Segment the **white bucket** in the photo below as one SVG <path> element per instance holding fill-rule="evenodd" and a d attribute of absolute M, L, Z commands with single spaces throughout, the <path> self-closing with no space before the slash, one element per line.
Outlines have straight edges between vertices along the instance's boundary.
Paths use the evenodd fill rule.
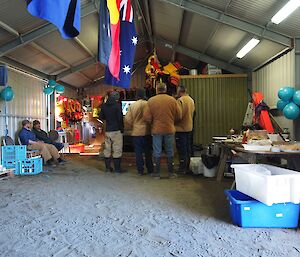
<path fill-rule="evenodd" d="M 203 174 L 203 170 L 204 166 L 203 168 L 204 165 L 203 165 L 201 157 L 191 157 L 190 160 L 190 168 L 193 173 L 193 174 L 200 175 L 198 174 Z"/>
<path fill-rule="evenodd" d="M 190 71 L 190 75 L 197 75 L 197 69 L 191 69 Z"/>
<path fill-rule="evenodd" d="M 215 177 L 216 175 L 217 170 L 217 166 L 210 169 L 209 169 L 204 165 L 203 164 L 204 168 L 204 174 L 202 174 L 206 177 Z"/>

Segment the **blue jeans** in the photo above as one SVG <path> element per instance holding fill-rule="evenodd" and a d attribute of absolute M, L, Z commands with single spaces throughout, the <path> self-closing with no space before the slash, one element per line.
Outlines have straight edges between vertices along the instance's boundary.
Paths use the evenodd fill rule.
<path fill-rule="evenodd" d="M 135 151 L 136 159 L 136 164 L 138 172 L 141 174 L 144 172 L 144 164 L 145 164 L 147 169 L 148 173 L 152 173 L 153 171 L 152 152 L 152 145 L 151 147 L 152 142 L 151 141 L 152 139 L 150 135 L 146 136 L 134 136 L 132 137 Z M 145 156 L 145 163 L 144 162 L 144 158 L 143 153 Z"/>
<path fill-rule="evenodd" d="M 59 151 L 64 148 L 64 144 L 57 142 L 52 142 L 51 144 L 55 146 L 57 149 Z"/>
<path fill-rule="evenodd" d="M 175 136 L 176 142 L 177 151 L 179 156 L 180 161 L 184 161 L 191 157 L 191 141 L 190 136 L 191 138 L 191 132 L 176 132 Z"/>
<path fill-rule="evenodd" d="M 174 134 L 155 134 L 152 136 L 153 142 L 153 157 L 156 158 L 160 158 L 162 150 L 162 145 L 164 142 L 164 149 L 168 158 L 172 158 L 174 155 L 173 142 L 174 144 Z"/>

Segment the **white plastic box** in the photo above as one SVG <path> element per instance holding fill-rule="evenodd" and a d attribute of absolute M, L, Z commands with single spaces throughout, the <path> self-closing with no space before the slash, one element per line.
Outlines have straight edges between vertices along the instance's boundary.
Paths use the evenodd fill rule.
<path fill-rule="evenodd" d="M 230 166 L 234 169 L 235 173 L 236 187 L 239 191 L 256 199 L 269 206 L 275 203 L 284 203 L 291 202 L 296 204 L 300 203 L 300 173 L 290 170 L 269 165 L 255 164 L 234 164 Z"/>

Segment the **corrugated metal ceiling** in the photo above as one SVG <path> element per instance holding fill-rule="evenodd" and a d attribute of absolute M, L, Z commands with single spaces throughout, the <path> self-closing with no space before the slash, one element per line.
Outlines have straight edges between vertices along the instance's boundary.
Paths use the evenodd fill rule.
<path fill-rule="evenodd" d="M 165 39 L 175 44 L 219 60 L 232 63 L 246 69 L 258 66 L 285 48 L 285 46 L 263 39 L 257 47 L 241 60 L 237 60 L 233 58 L 240 47 L 241 43 L 252 35 L 246 32 L 192 12 L 186 11 L 180 8 L 160 0 L 148 0 L 153 37 Z M 50 33 L 34 40 L 36 44 L 48 52 L 40 51 L 33 45 L 24 45 L 4 55 L 14 60 L 47 74 L 57 74 L 97 56 L 98 42 L 98 13 L 94 13 L 82 18 L 81 31 L 79 38 L 80 42 L 73 40 L 62 40 L 58 32 Z M 188 0 L 233 16 L 265 27 L 272 17 L 288 0 L 279 1 L 273 0 L 259 0 L 255 1 L 245 0 L 221 0 L 217 1 L 201 0 Z M 26 1 L 14 0 L 0 0 L 0 20 L 22 35 L 48 24 L 47 22 L 31 16 L 26 10 Z M 145 41 L 137 49 L 135 58 L 136 62 L 144 59 L 152 50 L 152 46 L 149 42 L 145 42 L 148 36 L 144 20 L 147 20 L 147 9 L 144 1 L 134 0 L 133 4 L 136 9 L 136 26 L 141 41 Z M 85 67 L 81 70 L 62 78 L 63 81 L 77 87 L 85 86 L 103 76 L 104 70 L 102 65 L 91 64 L 89 67 Z M 175 50 L 161 46 L 157 46 L 157 52 L 162 62 L 170 62 L 175 56 L 185 67 L 194 68 L 199 63 L 197 55 L 194 59 L 181 53 L 173 54 Z M 291 36 L 300 35 L 300 8 L 278 26 L 272 25 L 268 28 Z M 0 48 L 17 37 L 0 28 Z M 82 6 L 97 6 L 100 0 L 81 0 Z M 141 7 L 141 11 L 137 9 L 137 1 Z"/>

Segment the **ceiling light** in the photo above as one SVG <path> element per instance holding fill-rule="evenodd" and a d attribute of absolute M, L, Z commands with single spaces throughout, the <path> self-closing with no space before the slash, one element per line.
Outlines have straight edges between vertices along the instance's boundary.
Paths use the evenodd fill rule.
<path fill-rule="evenodd" d="M 256 45 L 261 41 L 255 38 L 252 38 L 236 55 L 237 58 L 242 58 L 256 46 Z"/>
<path fill-rule="evenodd" d="M 287 4 L 280 9 L 272 18 L 271 21 L 276 24 L 278 24 L 284 20 L 285 19 L 300 6 L 300 0 L 290 0 Z"/>

